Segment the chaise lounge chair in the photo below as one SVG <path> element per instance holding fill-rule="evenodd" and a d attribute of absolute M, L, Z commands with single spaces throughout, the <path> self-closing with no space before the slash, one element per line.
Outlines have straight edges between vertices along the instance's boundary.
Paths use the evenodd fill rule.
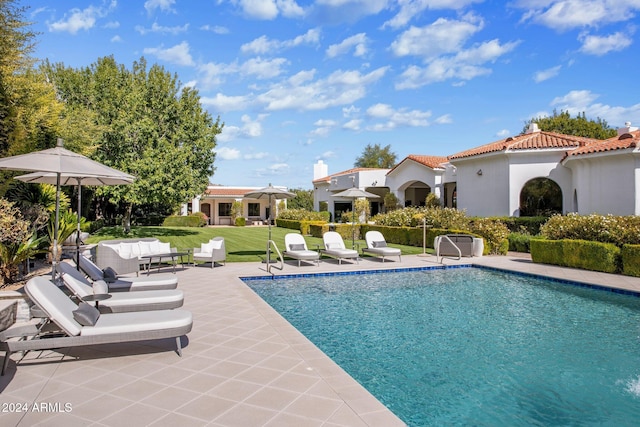
<path fill-rule="evenodd" d="M 401 262 L 401 249 L 388 247 L 385 239 L 383 235 L 378 231 L 368 231 L 365 235 L 365 239 L 367 247 L 362 249 L 362 252 L 371 254 L 375 256 L 380 256 L 384 264 L 385 257 L 394 256 L 399 256 L 399 262 Z"/>
<path fill-rule="evenodd" d="M 301 261 L 315 262 L 319 266 L 320 257 L 320 253 L 308 249 L 304 238 L 301 234 L 293 233 L 289 233 L 285 235 L 285 250 L 283 255 L 297 260 L 299 268 Z"/>
<path fill-rule="evenodd" d="M 338 259 L 340 265 L 343 259 L 355 259 L 356 263 L 358 263 L 358 251 L 351 249 L 346 249 L 344 242 L 340 234 L 334 231 L 330 231 L 323 234 L 324 248 L 321 252 L 331 257 Z"/>
<path fill-rule="evenodd" d="M 168 290 L 138 291 L 112 293 L 109 298 L 100 302 L 99 307 L 101 313 L 115 313 L 139 311 L 166 310 L 178 308 L 182 306 L 184 302 L 184 295 L 181 290 L 173 289 Z M 94 282 L 94 286 L 88 284 L 82 273 L 77 271 L 70 263 L 62 262 L 57 265 L 57 270 L 67 288 L 80 300 L 96 293 L 107 293 L 107 284 L 103 281 L 101 286 L 95 286 L 99 281 Z M 95 292 L 97 289 L 102 287 L 106 289 Z"/>
<path fill-rule="evenodd" d="M 4 374 L 12 353 L 19 351 L 40 350 L 113 343 L 118 343 L 170 338 L 176 338 L 177 352 L 181 356 L 181 346 L 180 337 L 191 332 L 193 321 L 191 312 L 182 309 L 139 312 L 99 314 L 93 325 L 81 325 L 74 314 L 80 308 L 65 293 L 46 277 L 38 276 L 29 280 L 24 289 L 31 300 L 48 316 L 48 320 L 57 326 L 60 337 L 56 334 L 46 337 L 41 333 L 45 328 L 38 330 L 27 339 L 20 340 L 6 339 L 0 343 L 0 350 L 6 351 L 1 374 Z"/>
<path fill-rule="evenodd" d="M 177 289 L 177 278 L 175 274 L 166 273 L 143 277 L 123 277 L 118 275 L 115 271 L 108 269 L 102 270 L 97 265 L 87 258 L 81 255 L 79 259 L 80 262 L 79 267 L 92 281 L 103 280 L 108 283 L 109 293 L 118 292 L 157 290 Z M 109 270 L 112 274 L 108 277 L 104 273 Z"/>

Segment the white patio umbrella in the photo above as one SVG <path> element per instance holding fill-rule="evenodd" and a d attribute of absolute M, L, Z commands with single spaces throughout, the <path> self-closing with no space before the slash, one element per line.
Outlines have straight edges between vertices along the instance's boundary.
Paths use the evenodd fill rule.
<path fill-rule="evenodd" d="M 56 207 L 54 228 L 53 251 L 52 275 L 55 279 L 57 259 L 60 187 L 62 180 L 62 173 L 71 176 L 93 176 L 108 175 L 113 173 L 114 169 L 64 148 L 62 139 L 58 138 L 57 146 L 54 148 L 8 157 L 0 159 L 0 169 L 7 170 L 32 171 L 51 173 L 55 175 L 56 195 Z"/>
<path fill-rule="evenodd" d="M 272 212 L 271 208 L 272 200 L 286 199 L 295 197 L 295 194 L 275 187 L 274 188 L 270 182 L 269 186 L 255 191 L 250 192 L 244 195 L 244 199 L 249 199 L 268 200 L 270 209 L 269 211 L 268 226 L 268 238 L 266 254 L 267 257 L 266 262 L 270 264 L 270 250 L 269 241 L 271 241 L 271 232 Z"/>
<path fill-rule="evenodd" d="M 338 193 L 332 195 L 332 197 L 349 198 L 352 202 L 352 249 L 356 248 L 355 247 L 355 200 L 361 198 L 379 198 L 379 196 L 375 194 L 365 191 L 355 187 L 353 187 Z"/>
<path fill-rule="evenodd" d="M 80 228 L 81 224 L 81 185 L 88 186 L 119 185 L 131 184 L 134 181 L 135 177 L 115 169 L 108 167 L 109 171 L 105 169 L 100 172 L 104 175 L 91 175 L 77 176 L 73 174 L 65 173 L 60 173 L 60 185 L 77 185 L 78 189 L 77 204 L 77 220 L 78 218 L 76 233 L 76 265 L 79 270 L 80 258 L 80 236 L 81 232 Z M 15 177 L 17 179 L 26 183 L 44 183 L 57 185 L 58 174 L 49 172 L 35 172 Z"/>

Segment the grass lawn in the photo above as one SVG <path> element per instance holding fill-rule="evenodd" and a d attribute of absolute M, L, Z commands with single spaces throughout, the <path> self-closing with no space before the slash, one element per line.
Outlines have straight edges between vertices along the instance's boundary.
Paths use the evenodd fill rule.
<path fill-rule="evenodd" d="M 143 237 L 156 237 L 161 241 L 170 243 L 172 247 L 180 249 L 199 247 L 203 243 L 214 237 L 224 237 L 227 253 L 227 262 L 258 262 L 265 258 L 266 250 L 266 243 L 268 239 L 268 226 L 251 226 L 249 227 L 204 227 L 200 228 L 182 227 L 133 227 L 128 235 L 123 232 L 122 227 L 105 227 L 93 233 L 86 243 L 96 243 L 102 240 Z M 284 235 L 296 231 L 289 229 L 276 227 L 272 227 L 272 237 L 280 251 L 284 251 Z M 400 248 L 403 255 L 422 253 L 422 247 L 417 247 L 391 244 L 388 246 Z M 309 236 L 305 236 L 306 243 L 310 250 L 315 250 L 317 245 L 322 246 L 322 239 Z M 361 247 L 367 246 L 363 240 L 357 240 Z M 350 247 L 351 243 L 350 239 L 345 241 L 345 246 Z M 427 249 L 428 253 L 433 253 L 433 249 Z"/>

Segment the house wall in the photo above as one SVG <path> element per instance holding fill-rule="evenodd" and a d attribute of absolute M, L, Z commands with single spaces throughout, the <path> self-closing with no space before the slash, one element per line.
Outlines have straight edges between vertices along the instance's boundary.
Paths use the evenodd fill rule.
<path fill-rule="evenodd" d="M 510 164 L 509 169 L 509 216 L 519 216 L 520 194 L 523 188 L 528 181 L 535 178 L 547 178 L 552 180 L 560 186 L 562 193 L 563 213 L 565 213 L 573 211 L 572 171 L 560 163 L 565 154 L 565 150 L 557 150 L 559 151 L 541 152 L 518 152 L 508 154 Z"/>
<path fill-rule="evenodd" d="M 509 168 L 508 157 L 501 153 L 500 154 L 482 157 L 478 156 L 467 159 L 460 159 L 450 162 L 456 167 L 457 187 L 457 208 L 466 211 L 469 216 L 506 216 L 511 215 L 509 199 Z M 482 170 L 481 176 L 477 173 Z"/>
<path fill-rule="evenodd" d="M 599 155 L 591 155 L 587 158 L 580 157 L 569 159 L 564 164 L 573 171 L 574 181 L 573 188 L 576 192 L 577 200 L 577 212 L 584 215 L 594 213 L 620 215 L 636 215 L 640 214 L 638 191 L 640 187 L 640 160 L 637 153 L 630 155 L 630 150 L 622 150 L 612 153 L 603 153 Z"/>
<path fill-rule="evenodd" d="M 442 183 L 442 175 L 444 171 L 439 170 L 435 170 L 411 160 L 407 160 L 386 176 L 386 184 L 398 199 L 401 206 L 404 206 L 406 200 L 410 200 L 413 205 L 419 205 L 419 202 L 424 202 L 424 197 L 417 197 L 414 190 L 408 187 L 417 182 L 421 182 L 430 187 L 430 191 L 442 198 L 443 194 Z"/>

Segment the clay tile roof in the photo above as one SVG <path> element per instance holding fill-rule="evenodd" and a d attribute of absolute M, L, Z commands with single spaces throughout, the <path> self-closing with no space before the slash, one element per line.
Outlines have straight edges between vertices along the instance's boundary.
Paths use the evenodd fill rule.
<path fill-rule="evenodd" d="M 397 168 L 403 163 L 408 160 L 412 160 L 423 165 L 433 169 L 442 167 L 442 164 L 447 163 L 448 160 L 447 157 L 442 156 L 438 156 L 418 155 L 411 154 L 409 155 L 388 172 L 387 175 L 389 174 Z"/>
<path fill-rule="evenodd" d="M 590 144 L 573 151 L 568 155 L 575 156 L 594 153 L 611 151 L 623 149 L 634 148 L 640 144 L 640 130 L 634 131 L 610 138 L 599 142 L 595 144 Z"/>
<path fill-rule="evenodd" d="M 255 190 L 256 189 L 242 188 L 238 188 L 216 187 L 210 187 L 205 191 L 205 195 L 209 196 L 226 197 L 243 197 L 245 194 Z"/>
<path fill-rule="evenodd" d="M 573 149 L 597 143 L 601 141 L 594 139 L 574 136 L 542 131 L 518 135 L 484 145 L 454 154 L 448 157 L 450 160 L 470 157 L 483 154 L 502 151 L 532 150 L 539 149 Z"/>
<path fill-rule="evenodd" d="M 380 170 L 380 168 L 363 168 L 357 167 L 359 168 L 354 168 L 343 171 L 314 180 L 313 183 L 329 182 L 332 178 L 359 172 L 366 171 Z"/>

